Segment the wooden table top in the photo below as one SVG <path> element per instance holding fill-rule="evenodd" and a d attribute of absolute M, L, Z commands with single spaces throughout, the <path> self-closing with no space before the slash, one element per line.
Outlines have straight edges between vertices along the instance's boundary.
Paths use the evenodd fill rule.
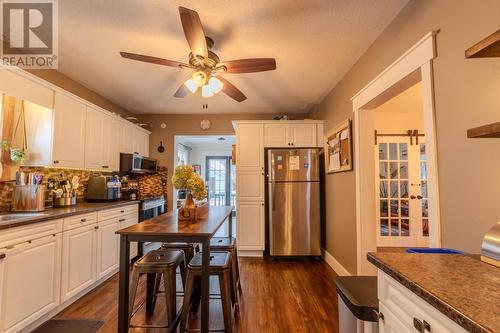
<path fill-rule="evenodd" d="M 209 206 L 208 218 L 200 219 L 195 222 L 185 221 L 178 221 L 178 214 L 177 210 L 174 210 L 162 215 L 152 218 L 131 226 L 117 231 L 116 234 L 127 235 L 178 235 L 201 236 L 213 236 L 226 219 L 232 212 L 232 206 Z"/>

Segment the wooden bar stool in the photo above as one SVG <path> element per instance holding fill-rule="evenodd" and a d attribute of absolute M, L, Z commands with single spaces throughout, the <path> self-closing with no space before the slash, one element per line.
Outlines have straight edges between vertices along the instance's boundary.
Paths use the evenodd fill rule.
<path fill-rule="evenodd" d="M 236 239 L 232 237 L 213 237 L 211 240 L 210 247 L 212 251 L 227 251 L 231 253 L 232 261 L 232 280 L 234 291 L 235 297 L 237 297 L 237 293 L 238 289 L 241 293 L 241 287 L 239 273 L 238 257 L 237 254 Z"/>
<path fill-rule="evenodd" d="M 138 284 L 140 275 L 145 274 L 155 274 L 159 281 L 163 275 L 165 300 L 166 300 L 167 325 L 161 326 L 147 325 L 134 327 L 155 328 L 161 328 L 168 327 L 172 322 L 176 315 L 176 269 L 180 266 L 183 271 L 185 268 L 185 264 L 184 253 L 179 250 L 152 250 L 134 263 L 130 282 L 129 303 L 129 324 L 134 313 L 133 308 Z M 159 291 L 155 289 L 153 301 L 153 310 L 156 300 Z"/>
<path fill-rule="evenodd" d="M 232 333 L 231 302 L 231 252 L 218 252 L 214 251 L 210 253 L 210 259 L 209 274 L 212 275 L 218 276 L 220 289 L 225 332 Z M 202 257 L 202 253 L 198 252 L 193 258 L 187 267 L 186 287 L 185 290 L 180 328 L 181 333 L 185 331 L 189 314 L 195 279 L 201 277 Z"/>

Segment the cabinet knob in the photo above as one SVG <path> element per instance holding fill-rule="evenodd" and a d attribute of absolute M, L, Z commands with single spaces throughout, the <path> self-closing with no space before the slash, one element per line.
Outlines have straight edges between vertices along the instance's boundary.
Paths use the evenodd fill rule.
<path fill-rule="evenodd" d="M 97 229 L 95 230 L 99 229 L 99 226 L 95 226 L 94 229 Z"/>
<path fill-rule="evenodd" d="M 417 198 L 415 195 L 411 195 L 410 198 L 411 199 L 413 200 Z"/>
<path fill-rule="evenodd" d="M 424 333 L 425 331 L 424 324 L 419 319 L 415 318 L 413 318 L 413 325 L 416 330 L 420 333 Z"/>
<path fill-rule="evenodd" d="M 124 213 L 125 211 L 124 210 L 120 210 L 120 213 Z"/>
<path fill-rule="evenodd" d="M 86 218 L 83 218 L 79 221 L 83 222 L 86 222 Z"/>
<path fill-rule="evenodd" d="M 102 166 L 102 168 L 107 169 L 110 167 L 106 165 L 104 166 Z"/>
<path fill-rule="evenodd" d="M 417 199 L 419 199 L 419 200 L 423 198 L 421 195 L 417 195 Z"/>
<path fill-rule="evenodd" d="M 127 220 L 125 219 L 119 219 L 119 222 L 123 222 Z"/>
<path fill-rule="evenodd" d="M 55 160 L 54 159 L 53 164 L 57 164 L 60 162 L 57 160 Z"/>

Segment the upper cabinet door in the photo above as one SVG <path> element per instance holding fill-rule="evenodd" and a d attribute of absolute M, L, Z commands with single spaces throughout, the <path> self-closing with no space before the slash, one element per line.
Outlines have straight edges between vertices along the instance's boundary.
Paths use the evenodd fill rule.
<path fill-rule="evenodd" d="M 303 123 L 301 124 L 289 124 L 290 132 L 290 138 L 291 146 L 296 147 L 317 147 L 317 131 L 316 124 Z"/>
<path fill-rule="evenodd" d="M 107 122 L 106 115 L 89 107 L 87 109 L 85 144 L 85 168 L 102 169 L 106 162 L 104 146 L 108 144 L 104 141 L 104 127 Z"/>
<path fill-rule="evenodd" d="M 149 134 L 142 131 L 138 129 L 133 129 L 134 136 L 133 137 L 133 152 L 147 157 L 149 156 Z"/>
<path fill-rule="evenodd" d="M 236 129 L 237 151 L 236 161 L 237 163 L 237 169 L 241 171 L 248 170 L 263 170 L 263 160 L 264 156 L 263 137 L 264 128 L 263 124 L 255 123 L 256 124 L 249 123 L 247 124 L 238 124 Z"/>
<path fill-rule="evenodd" d="M 128 125 L 129 124 L 122 123 L 120 126 L 120 153 L 133 153 L 134 151 L 134 138 L 133 134 L 135 130 L 132 126 Z"/>
<path fill-rule="evenodd" d="M 120 124 L 117 120 L 110 116 L 106 115 L 102 118 L 106 120 L 104 122 L 103 135 L 105 144 L 103 146 L 103 153 L 104 159 L 102 169 L 113 171 L 118 171 L 119 167 L 119 152 Z"/>
<path fill-rule="evenodd" d="M 54 133 L 52 161 L 52 166 L 71 167 L 75 167 L 80 168 L 84 167 L 85 137 L 86 113 L 86 106 L 81 102 L 66 95 L 56 92 L 55 97 L 54 128 Z"/>
<path fill-rule="evenodd" d="M 265 147 L 285 147 L 290 146 L 290 140 L 289 125 L 284 123 L 282 124 L 278 124 L 273 123 L 273 124 L 264 124 L 265 138 Z"/>

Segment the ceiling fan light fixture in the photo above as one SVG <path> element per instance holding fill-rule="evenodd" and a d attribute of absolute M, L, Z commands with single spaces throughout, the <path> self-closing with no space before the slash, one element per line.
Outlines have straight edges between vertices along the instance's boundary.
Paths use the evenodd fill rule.
<path fill-rule="evenodd" d="M 203 71 L 199 70 L 199 71 L 194 72 L 192 76 L 192 79 L 197 86 L 199 87 L 203 87 L 207 82 L 207 74 Z"/>
<path fill-rule="evenodd" d="M 223 88 L 223 84 L 219 79 L 215 77 L 211 77 L 208 82 L 208 86 L 209 86 L 211 91 L 215 94 L 219 93 L 222 89 Z"/>
<path fill-rule="evenodd" d="M 211 89 L 209 85 L 204 85 L 202 88 L 202 97 L 204 97 L 206 98 L 214 96 L 214 92 Z"/>
<path fill-rule="evenodd" d="M 197 91 L 198 87 L 198 85 L 194 82 L 195 81 L 191 78 L 184 82 L 184 85 L 188 88 L 191 93 L 195 93 Z"/>

